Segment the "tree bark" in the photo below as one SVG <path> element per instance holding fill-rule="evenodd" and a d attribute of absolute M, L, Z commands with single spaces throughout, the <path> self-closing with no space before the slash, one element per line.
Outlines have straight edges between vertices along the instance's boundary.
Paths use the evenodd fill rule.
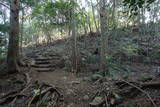
<path fill-rule="evenodd" d="M 9 39 L 8 52 L 7 59 L 8 67 L 8 71 L 10 72 L 14 72 L 19 71 L 18 65 L 17 61 L 18 63 L 19 47 L 19 0 L 11 0 L 10 3 L 10 32 Z"/>
<path fill-rule="evenodd" d="M 23 50 L 22 51 L 23 41 L 23 36 L 24 24 L 24 17 L 25 13 L 23 8 L 22 10 L 22 14 L 21 25 L 21 31 L 20 44 L 20 48 L 21 54 Z"/>
<path fill-rule="evenodd" d="M 113 21 L 113 30 L 117 29 L 116 28 L 116 0 L 113 0 L 113 11 L 112 15 Z"/>
<path fill-rule="evenodd" d="M 94 5 L 92 1 L 93 0 L 89 0 L 91 1 L 92 11 L 94 23 L 96 28 L 96 32 L 99 32 L 99 30 L 97 26 L 96 18 L 95 14 Z"/>
<path fill-rule="evenodd" d="M 90 32 L 92 32 L 92 29 L 90 19 L 89 14 L 87 17 L 86 15 L 87 21 L 87 23 L 89 27 Z"/>
<path fill-rule="evenodd" d="M 107 26 L 106 21 L 106 13 L 105 4 L 106 4 L 105 0 L 100 0 L 100 19 L 101 33 L 101 61 L 100 70 L 101 72 L 105 72 L 106 70 L 106 55 L 105 57 L 106 53 L 106 50 L 107 46 L 106 48 L 107 40 L 107 29 L 106 24 Z"/>
<path fill-rule="evenodd" d="M 72 57 L 71 55 L 72 61 L 72 70 L 75 74 L 77 71 L 77 44 L 76 40 L 77 42 L 76 31 L 76 22 L 74 13 L 75 9 L 74 5 L 71 11 L 71 22 L 72 36 L 71 38 L 72 42 Z M 74 2 L 74 0 L 71 1 Z"/>

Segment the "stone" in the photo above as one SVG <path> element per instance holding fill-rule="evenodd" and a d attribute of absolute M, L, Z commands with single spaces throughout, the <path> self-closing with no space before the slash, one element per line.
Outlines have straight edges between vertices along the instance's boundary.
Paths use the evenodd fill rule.
<path fill-rule="evenodd" d="M 35 60 L 32 60 L 30 63 L 31 65 L 35 65 Z"/>
<path fill-rule="evenodd" d="M 65 76 L 62 78 L 65 82 L 67 79 L 67 77 Z"/>
<path fill-rule="evenodd" d="M 87 95 L 86 94 L 83 98 L 84 101 L 88 101 L 89 100 L 89 96 Z"/>
<path fill-rule="evenodd" d="M 101 78 L 102 78 L 102 76 L 98 74 L 93 74 L 92 76 L 92 80 L 96 81 L 97 80 Z"/>
<path fill-rule="evenodd" d="M 101 97 L 95 97 L 94 100 L 89 104 L 92 106 L 97 106 L 101 105 L 104 101 L 105 100 Z"/>
<path fill-rule="evenodd" d="M 92 81 L 92 78 L 90 77 L 84 77 L 83 81 L 84 80 L 85 81 L 89 81 L 87 82 Z"/>

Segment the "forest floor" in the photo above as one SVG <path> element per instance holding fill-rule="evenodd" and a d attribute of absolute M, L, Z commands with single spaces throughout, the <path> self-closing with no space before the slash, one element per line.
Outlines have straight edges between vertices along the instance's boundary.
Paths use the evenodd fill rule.
<path fill-rule="evenodd" d="M 68 64 L 68 59 L 69 60 L 67 51 L 64 45 L 64 41 L 57 41 L 56 43 L 45 46 L 44 45 L 37 47 L 30 48 L 26 48 L 21 58 L 25 64 L 19 68 L 21 68 L 21 73 L 6 75 L 2 75 L 0 79 L 0 107 L 8 107 L 12 106 L 17 107 L 91 107 L 153 107 L 160 107 L 160 77 L 157 73 L 153 72 L 153 65 L 144 63 L 126 61 L 122 64 L 130 66 L 130 72 L 126 71 L 123 75 L 118 72 L 113 76 L 103 76 L 96 73 L 99 69 L 98 64 L 99 62 L 96 58 L 96 62 L 91 63 L 85 62 L 80 64 L 81 71 L 76 74 L 69 72 L 70 67 Z M 97 41 L 96 37 L 88 37 L 86 46 L 90 46 L 84 50 L 82 44 L 83 38 L 80 39 L 78 44 L 83 51 L 80 55 L 82 59 L 89 55 L 88 54 L 86 51 L 87 50 L 91 52 L 89 54 L 94 54 L 95 51 L 98 44 L 93 44 Z"/>

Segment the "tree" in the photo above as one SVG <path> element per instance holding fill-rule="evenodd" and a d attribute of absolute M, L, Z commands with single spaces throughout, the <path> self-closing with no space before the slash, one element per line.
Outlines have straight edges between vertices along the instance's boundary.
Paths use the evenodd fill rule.
<path fill-rule="evenodd" d="M 11 0 L 10 3 L 10 30 L 9 39 L 8 52 L 7 59 L 8 67 L 8 71 L 10 72 L 14 72 L 19 71 L 18 64 L 19 47 L 19 7 L 20 1 L 18 0 Z"/>
<path fill-rule="evenodd" d="M 75 74 L 77 71 L 77 44 L 76 39 L 77 41 L 76 30 L 76 26 L 75 11 L 75 5 L 72 6 L 71 15 L 71 22 L 72 36 L 71 38 L 72 42 L 72 57 L 71 55 L 72 61 L 72 70 Z M 73 0 L 70 1 L 73 3 L 75 3 L 75 1 Z"/>
<path fill-rule="evenodd" d="M 113 28 L 115 31 L 116 25 L 116 0 L 113 0 L 113 10 L 112 14 L 113 22 Z"/>
<path fill-rule="evenodd" d="M 96 29 L 97 32 L 99 32 L 99 31 L 96 20 L 95 11 L 95 7 L 92 0 L 89 1 L 91 1 L 91 5 L 92 9 L 93 19 Z"/>
<path fill-rule="evenodd" d="M 101 72 L 105 72 L 106 70 L 105 71 L 106 65 L 106 55 L 105 57 L 106 53 L 106 49 L 107 39 L 107 33 L 106 35 L 107 31 L 106 33 L 107 29 L 107 28 L 106 24 L 107 26 L 106 21 L 106 5 L 105 7 L 106 1 L 104 0 L 100 0 L 100 14 L 99 12 L 100 16 L 100 21 L 101 35 L 101 65 L 100 70 Z"/>

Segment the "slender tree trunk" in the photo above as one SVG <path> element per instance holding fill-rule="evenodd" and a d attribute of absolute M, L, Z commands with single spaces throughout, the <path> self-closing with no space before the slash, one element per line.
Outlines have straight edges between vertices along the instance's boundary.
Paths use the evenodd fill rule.
<path fill-rule="evenodd" d="M 91 1 L 92 11 L 94 23 L 96 28 L 96 32 L 99 32 L 99 28 L 98 30 L 96 19 L 94 7 L 92 0 Z"/>
<path fill-rule="evenodd" d="M 85 23 L 83 25 L 84 33 L 86 36 L 87 32 L 87 28 Z"/>
<path fill-rule="evenodd" d="M 10 31 L 9 40 L 8 53 L 7 57 L 8 69 L 9 72 L 14 72 L 19 71 L 17 61 L 18 63 L 19 47 L 19 0 L 11 0 L 10 3 Z"/>
<path fill-rule="evenodd" d="M 75 7 L 73 7 L 71 14 L 71 22 L 72 36 L 71 38 L 72 42 L 72 58 L 71 56 L 72 60 L 72 70 L 75 74 L 77 71 L 77 42 L 76 44 L 77 39 L 76 34 L 77 36 L 76 31 L 76 22 L 74 13 L 75 11 Z M 75 1 L 73 0 L 72 0 L 73 2 Z"/>
<path fill-rule="evenodd" d="M 100 33 L 100 15 L 97 16 L 98 22 L 97 20 L 97 25 L 99 32 L 97 33 Z M 98 4 L 97 8 L 97 12 L 100 13 L 99 0 L 96 0 L 97 4 Z"/>
<path fill-rule="evenodd" d="M 92 29 L 90 21 L 90 17 L 88 15 L 87 17 L 87 21 L 89 28 L 90 32 L 92 32 Z"/>
<path fill-rule="evenodd" d="M 23 32 L 24 20 L 24 16 L 25 12 L 24 14 L 24 9 L 22 9 L 22 16 L 21 29 L 21 35 L 20 39 L 21 37 L 20 42 L 20 50 L 22 54 L 22 50 L 23 40 Z"/>
<path fill-rule="evenodd" d="M 112 18 L 113 22 L 113 28 L 115 31 L 116 27 L 116 0 L 113 0 L 113 11 L 112 16 L 113 20 Z"/>
<path fill-rule="evenodd" d="M 2 10 L 4 11 L 2 15 L 3 15 L 3 19 L 4 25 L 7 24 L 6 18 L 7 14 L 7 13 L 6 9 Z M 6 42 L 5 47 L 7 47 L 8 43 L 7 45 L 7 40 L 8 36 L 7 38 L 8 33 L 6 32 L 4 32 L 5 38 L 5 44 Z"/>
<path fill-rule="evenodd" d="M 106 4 L 105 0 L 100 0 L 100 18 L 101 32 L 101 65 L 100 70 L 101 72 L 105 72 L 106 70 L 106 55 L 105 57 L 106 51 L 107 37 L 107 29 L 106 24 L 107 26 L 106 21 L 106 15 L 105 2 Z"/>
<path fill-rule="evenodd" d="M 142 14 L 142 24 L 145 24 L 145 9 L 143 8 L 141 10 L 142 12 L 141 16 Z"/>

